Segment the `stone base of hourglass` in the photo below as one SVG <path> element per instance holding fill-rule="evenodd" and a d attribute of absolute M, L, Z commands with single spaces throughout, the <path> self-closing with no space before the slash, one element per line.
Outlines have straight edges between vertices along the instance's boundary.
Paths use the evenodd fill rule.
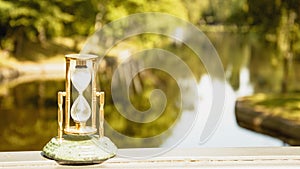
<path fill-rule="evenodd" d="M 106 160 L 115 156 L 117 151 L 117 147 L 113 144 L 109 138 L 105 137 L 99 137 L 98 135 L 84 136 L 80 136 L 64 135 L 62 140 L 56 137 L 52 138 L 45 146 L 43 149 L 43 155 L 48 158 L 56 160 L 59 164 L 86 164 L 101 163 Z"/>

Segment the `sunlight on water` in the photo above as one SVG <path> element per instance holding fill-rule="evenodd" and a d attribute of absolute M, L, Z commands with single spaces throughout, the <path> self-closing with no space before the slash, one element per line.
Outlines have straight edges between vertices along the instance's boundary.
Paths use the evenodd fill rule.
<path fill-rule="evenodd" d="M 253 90 L 254 90 L 250 83 L 250 72 L 248 68 L 244 67 L 242 69 L 241 67 L 240 74 L 239 88 L 235 93 L 238 97 L 239 95 L 239 97 L 253 94 Z"/>
<path fill-rule="evenodd" d="M 194 104 L 198 104 L 199 110 L 199 115 L 195 124 L 192 129 L 188 135 L 178 146 L 181 147 L 245 147 L 249 147 L 254 146 L 258 147 L 263 146 L 282 146 L 283 144 L 280 140 L 272 138 L 268 136 L 249 131 L 238 126 L 235 120 L 234 107 L 237 96 L 240 96 L 250 94 L 251 89 L 248 82 L 249 79 L 245 78 L 241 80 L 241 85 L 238 92 L 233 91 L 232 87 L 227 83 L 225 84 L 226 94 L 226 98 L 224 110 L 223 115 L 217 129 L 206 143 L 199 143 L 200 136 L 203 131 L 204 125 L 210 112 L 210 108 L 212 103 L 212 87 L 211 83 L 219 83 L 222 85 L 222 83 L 215 81 L 211 82 L 211 81 L 208 75 L 203 75 L 199 83 L 200 98 L 200 102 Z M 180 126 L 185 123 L 191 123 L 186 120 L 193 112 L 184 112 L 181 118 L 175 126 L 171 136 L 162 144 L 162 147 L 166 147 L 171 146 L 173 138 L 180 136 L 180 134 L 183 138 L 185 133 L 181 132 Z M 244 70 L 244 74 L 241 72 L 244 76 L 247 74 L 247 70 Z M 246 85 L 248 86 L 241 86 Z"/>

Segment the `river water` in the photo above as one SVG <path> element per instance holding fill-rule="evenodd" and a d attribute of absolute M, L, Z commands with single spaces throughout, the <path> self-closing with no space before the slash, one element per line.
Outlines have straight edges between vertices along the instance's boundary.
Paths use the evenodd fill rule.
<path fill-rule="evenodd" d="M 226 98 L 223 115 L 221 119 L 217 126 L 217 128 L 205 142 L 200 142 L 200 135 L 203 133 L 204 123 L 207 119 L 208 114 L 210 113 L 209 106 L 211 103 L 211 94 L 208 88 L 212 83 L 207 75 L 203 76 L 199 84 L 199 90 L 201 94 L 201 100 L 198 104 L 201 109 L 201 112 L 190 132 L 184 139 L 183 141 L 179 143 L 178 147 L 190 148 L 197 147 L 255 147 L 278 146 L 282 146 L 283 142 L 275 138 L 247 130 L 240 127 L 238 125 L 235 118 L 235 114 L 234 110 L 236 98 L 242 96 L 251 95 L 253 92 L 253 87 L 248 83 L 251 81 L 247 81 L 247 74 L 243 74 L 243 82 L 238 91 L 234 91 L 231 86 L 225 82 Z M 175 126 L 170 138 L 163 143 L 162 147 L 168 147 L 175 143 L 173 139 L 180 137 L 186 134 L 181 132 L 181 126 L 185 123 L 191 123 L 188 120 L 190 115 L 195 112 L 184 112 L 181 118 Z"/>

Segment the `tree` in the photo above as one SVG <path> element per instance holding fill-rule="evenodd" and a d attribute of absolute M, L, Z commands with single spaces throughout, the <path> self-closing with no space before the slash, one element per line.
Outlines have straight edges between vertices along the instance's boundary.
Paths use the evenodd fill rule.
<path fill-rule="evenodd" d="M 1 48 L 10 49 L 15 56 L 21 56 L 24 42 L 26 41 L 37 42 L 43 45 L 54 37 L 61 36 L 83 35 L 86 36 L 94 31 L 95 18 L 98 11 L 98 0 L 81 0 L 71 1 L 57 0 L 51 1 L 29 0 L 0 0 L 0 12 Z"/>
<path fill-rule="evenodd" d="M 5 39 L 10 39 L 14 45 L 13 52 L 16 56 L 20 56 L 22 49 L 24 41 L 28 40 L 31 41 L 38 41 L 42 43 L 42 44 L 46 41 L 48 37 L 50 38 L 54 36 L 61 35 L 63 32 L 64 24 L 70 22 L 74 20 L 73 16 L 69 14 L 62 11 L 59 5 L 56 4 L 51 1 L 29 0 L 20 1 L 16 0 L 7 1 L 1 0 L 0 4 L 1 21 L 0 25 L 2 30 L 5 30 L 5 32 L 2 36 L 6 37 L 4 38 L 1 43 L 4 44 Z"/>
<path fill-rule="evenodd" d="M 162 0 L 158 2 L 159 1 L 153 0 L 130 0 L 119 2 L 121 1 L 115 0 L 103 0 L 102 2 L 103 6 L 105 9 L 103 20 L 105 23 L 110 22 L 114 20 L 119 19 L 122 17 L 132 14 L 144 12 L 161 12 L 171 14 L 183 19 L 188 19 L 187 12 L 183 2 L 180 0 Z"/>
<path fill-rule="evenodd" d="M 300 54 L 299 46 L 300 40 L 300 34 L 299 36 L 300 28 L 299 26 L 300 22 L 300 16 L 299 18 L 300 11 L 299 7 L 300 5 L 300 1 L 294 0 L 287 1 L 281 0 L 262 0 L 258 1 L 252 0 L 246 0 L 244 4 L 246 10 L 239 10 L 229 17 L 228 21 L 235 24 L 240 25 L 246 25 L 250 27 L 250 31 L 256 32 L 262 40 L 269 44 L 274 45 L 279 52 L 278 59 L 280 59 L 282 62 L 283 77 L 281 85 L 281 92 L 288 92 L 288 84 L 291 79 L 291 68 L 292 58 Z"/>

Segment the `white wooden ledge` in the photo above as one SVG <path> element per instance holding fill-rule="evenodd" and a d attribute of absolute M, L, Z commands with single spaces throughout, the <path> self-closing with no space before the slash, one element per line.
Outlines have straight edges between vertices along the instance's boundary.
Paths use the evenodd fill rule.
<path fill-rule="evenodd" d="M 150 158 L 138 159 L 140 160 L 125 158 L 117 156 L 102 163 L 103 164 L 89 165 L 78 165 L 80 166 L 61 165 L 54 161 L 44 158 L 39 151 L 17 152 L 0 152 L 0 168 L 79 168 L 199 168 L 203 169 L 208 168 L 261 168 L 265 169 L 268 168 L 282 168 L 286 169 L 291 168 L 300 168 L 300 147 L 270 147 L 266 148 L 206 148 L 184 149 L 174 149 L 160 156 Z M 120 154 L 130 154 L 135 155 L 157 151 L 159 149 L 119 149 Z"/>

